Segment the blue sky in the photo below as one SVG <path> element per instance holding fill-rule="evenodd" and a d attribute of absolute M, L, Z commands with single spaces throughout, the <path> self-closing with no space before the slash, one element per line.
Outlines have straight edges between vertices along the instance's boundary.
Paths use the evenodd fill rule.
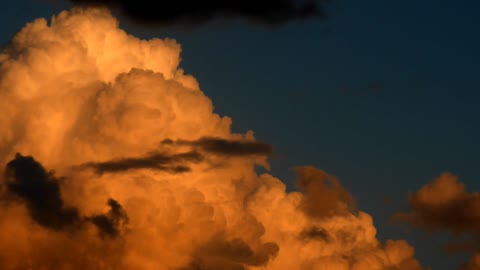
<path fill-rule="evenodd" d="M 328 19 L 294 22 L 271 30 L 240 22 L 212 23 L 194 30 L 164 29 L 147 30 L 129 25 L 122 26 L 134 35 L 145 38 L 156 37 L 169 37 L 177 39 L 183 46 L 182 67 L 197 78 L 203 91 L 213 100 L 216 112 L 233 117 L 233 130 L 241 132 L 253 129 L 258 139 L 274 144 L 276 155 L 272 161 L 272 174 L 285 181 L 291 189 L 295 189 L 293 167 L 299 165 L 313 165 L 337 176 L 345 187 L 354 195 L 361 209 L 373 215 L 380 239 L 405 239 L 416 247 L 417 259 L 435 269 L 453 269 L 468 257 L 444 255 L 438 245 L 445 242 L 445 236 L 429 235 L 388 222 L 388 217 L 406 205 L 405 199 L 408 192 L 416 190 L 445 171 L 455 173 L 471 192 L 480 190 L 477 172 L 480 159 L 479 90 L 480 38 L 478 34 L 480 2 L 472 1 L 392 1 L 370 0 L 361 1 L 337 0 L 328 5 Z M 49 17 L 64 7 L 31 0 L 19 0 L 5 3 L 0 11 L 0 41 L 3 45 L 28 21 L 38 17 Z"/>

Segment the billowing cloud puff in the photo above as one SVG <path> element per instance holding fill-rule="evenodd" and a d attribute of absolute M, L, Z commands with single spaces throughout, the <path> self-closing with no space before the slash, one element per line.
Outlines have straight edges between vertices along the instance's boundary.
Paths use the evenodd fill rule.
<path fill-rule="evenodd" d="M 459 243 L 448 243 L 445 248 L 447 252 L 470 252 L 476 250 L 480 247 L 480 195 L 478 192 L 472 193 L 467 192 L 465 185 L 459 181 L 457 177 L 450 173 L 443 173 L 433 181 L 427 184 L 414 193 L 408 194 L 408 200 L 411 211 L 407 212 L 399 212 L 393 216 L 393 220 L 407 223 L 425 230 L 433 232 L 447 232 L 457 236 L 464 234 L 469 235 L 469 240 Z M 459 269 L 478 269 L 480 266 L 480 261 L 477 253 L 469 264 Z"/>
<path fill-rule="evenodd" d="M 449 173 L 444 173 L 432 182 L 426 185 L 416 192 L 409 194 L 408 200 L 412 211 L 408 213 L 399 213 L 394 216 L 394 219 L 411 223 L 415 225 L 431 231 L 448 231 L 456 234 L 468 232 L 476 233 L 480 233 L 480 193 L 468 193 L 465 188 L 465 185 L 459 181 L 457 177 Z"/>
<path fill-rule="evenodd" d="M 230 130 L 231 119 L 214 114 L 211 101 L 204 95 L 195 79 L 179 69 L 180 47 L 174 40 L 140 40 L 125 33 L 108 11 L 101 9 L 75 9 L 58 14 L 49 22 L 41 18 L 25 26 L 0 55 L 0 125 L 0 161 L 2 165 L 0 196 L 0 269 L 132 269 L 149 270 L 288 269 L 311 270 L 329 269 L 374 270 L 398 269 L 413 270 L 422 268 L 413 257 L 414 249 L 403 240 L 379 243 L 371 216 L 355 209 L 352 197 L 337 180 L 322 171 L 309 167 L 301 167 L 297 169 L 300 192 L 286 192 L 285 185 L 270 174 L 257 175 L 255 165 L 265 166 L 272 147 L 255 139 L 253 133 L 233 134 Z"/>

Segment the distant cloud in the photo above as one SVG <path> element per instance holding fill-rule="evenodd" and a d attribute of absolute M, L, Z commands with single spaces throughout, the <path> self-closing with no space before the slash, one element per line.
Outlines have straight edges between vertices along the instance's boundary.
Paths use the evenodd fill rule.
<path fill-rule="evenodd" d="M 476 250 L 477 254 L 472 258 L 471 262 L 460 267 L 459 270 L 467 270 L 480 269 L 480 193 L 476 192 L 472 193 L 467 192 L 464 184 L 460 182 L 456 176 L 450 173 L 443 173 L 432 182 L 424 186 L 417 191 L 408 195 L 408 200 L 410 208 L 410 212 L 398 212 L 391 218 L 395 221 L 409 224 L 427 231 L 434 232 L 445 232 L 453 234 L 455 236 L 466 235 L 470 238 L 466 241 L 458 243 L 450 243 L 444 246 L 444 250 L 450 253 L 461 252 L 471 252 Z"/>
<path fill-rule="evenodd" d="M 186 0 L 174 1 L 124 0 L 70 0 L 74 5 L 83 6 L 105 6 L 111 9 L 120 11 L 123 14 L 136 23 L 155 25 L 187 25 L 192 26 L 201 24 L 216 19 L 233 19 L 238 18 L 259 24 L 274 25 L 283 23 L 297 19 L 303 19 L 311 17 L 316 17 L 323 18 L 325 13 L 323 5 L 325 1 L 313 0 L 217 0 L 192 1 Z"/>
<path fill-rule="evenodd" d="M 393 219 L 398 221 L 405 222 L 429 231 L 444 231 L 456 234 L 465 233 L 480 233 L 480 193 L 468 193 L 465 188 L 465 185 L 459 181 L 457 177 L 449 173 L 444 173 L 432 182 L 426 185 L 416 192 L 408 194 L 408 201 L 412 212 L 401 212 L 394 215 Z"/>

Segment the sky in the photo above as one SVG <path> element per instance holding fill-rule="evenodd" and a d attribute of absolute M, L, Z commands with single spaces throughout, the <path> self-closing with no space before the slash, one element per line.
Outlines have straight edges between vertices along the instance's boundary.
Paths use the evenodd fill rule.
<path fill-rule="evenodd" d="M 453 269 L 470 258 L 472 253 L 450 255 L 441 250 L 441 245 L 449 242 L 448 232 L 430 233 L 391 221 L 391 217 L 399 211 L 408 209 L 407 194 L 416 191 L 445 172 L 455 174 L 471 193 L 480 190 L 478 175 L 480 127 L 477 122 L 480 115 L 478 70 L 480 39 L 477 33 L 480 22 L 477 12 L 480 4 L 474 1 L 395 1 L 368 0 L 362 1 L 335 0 L 327 4 L 326 18 L 299 20 L 271 27 L 267 27 L 239 20 L 220 22 L 214 21 L 198 27 L 145 27 L 120 19 L 120 27 L 136 37 L 147 39 L 155 37 L 176 39 L 182 49 L 180 67 L 196 78 L 202 90 L 212 101 L 215 113 L 232 118 L 232 130 L 241 134 L 253 129 L 256 138 L 273 146 L 270 173 L 284 182 L 289 190 L 299 190 L 294 171 L 295 166 L 312 165 L 336 176 L 355 199 L 359 209 L 372 215 L 379 240 L 404 239 L 415 248 L 415 256 L 422 265 L 441 270 Z M 20 0 L 5 2 L 0 10 L 0 43 L 5 44 L 28 22 L 40 17 L 47 18 L 70 6 L 64 3 L 45 3 L 41 1 Z"/>

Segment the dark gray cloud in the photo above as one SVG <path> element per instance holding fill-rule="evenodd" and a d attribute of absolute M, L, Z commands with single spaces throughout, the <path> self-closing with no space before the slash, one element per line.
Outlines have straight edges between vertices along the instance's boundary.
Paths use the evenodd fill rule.
<path fill-rule="evenodd" d="M 8 192 L 21 198 L 26 204 L 32 219 L 42 226 L 47 227 L 51 229 L 60 230 L 80 224 L 81 219 L 77 209 L 64 206 L 64 202 L 61 196 L 60 188 L 59 184 L 61 180 L 54 176 L 53 172 L 46 171 L 43 166 L 32 157 L 17 154 L 15 158 L 7 164 L 5 172 L 6 186 Z"/>
<path fill-rule="evenodd" d="M 325 0 L 205 0 L 201 1 L 191 0 L 165 1 L 135 0 L 68 0 L 73 4 L 79 6 L 105 6 L 113 10 L 118 11 L 134 22 L 146 25 L 182 25 L 195 26 L 216 19 L 233 19 L 240 18 L 255 23 L 266 25 L 275 25 L 284 23 L 292 20 L 310 18 L 308 17 L 324 18 L 324 6 Z"/>
<path fill-rule="evenodd" d="M 100 214 L 89 217 L 82 217 L 76 207 L 66 207 L 62 198 L 60 186 L 62 178 L 57 178 L 54 173 L 48 171 L 38 162 L 32 156 L 24 156 L 17 153 L 14 159 L 9 162 L 6 166 L 5 173 L 5 183 L 7 191 L 7 200 L 17 198 L 21 199 L 26 205 L 33 221 L 46 228 L 59 231 L 65 230 L 72 231 L 81 229 L 85 222 L 90 222 L 97 227 L 101 236 L 107 236 L 114 237 L 119 234 L 119 227 L 128 221 L 127 214 L 121 205 L 113 199 L 108 200 L 110 211 L 105 214 Z"/>
<path fill-rule="evenodd" d="M 110 173 L 118 173 L 130 170 L 147 169 L 151 169 L 169 172 L 170 173 L 184 173 L 190 171 L 189 163 L 198 163 L 204 160 L 202 155 L 197 152 L 189 152 L 176 154 L 158 153 L 154 153 L 141 157 L 133 157 L 123 158 L 107 161 L 86 163 L 79 166 L 82 168 L 92 168 L 97 174 Z"/>
<path fill-rule="evenodd" d="M 108 213 L 99 215 L 95 215 L 87 219 L 91 222 L 98 228 L 101 236 L 115 237 L 119 235 L 121 226 L 128 222 L 128 217 L 126 212 L 123 208 L 117 201 L 113 199 L 109 199 L 108 202 L 110 209 Z"/>
<path fill-rule="evenodd" d="M 258 155 L 261 156 L 269 156 L 272 152 L 272 145 L 260 141 L 246 140 L 231 140 L 220 138 L 208 137 L 204 137 L 197 140 L 190 141 L 186 140 L 181 140 L 173 141 L 168 139 L 163 141 L 162 144 L 185 145 L 191 146 L 205 152 L 217 155 L 229 157 Z"/>
<path fill-rule="evenodd" d="M 202 153 L 206 153 L 226 157 L 263 156 L 270 155 L 272 151 L 271 145 L 263 142 L 248 140 L 230 140 L 219 138 L 206 137 L 196 140 L 179 140 L 175 141 L 167 139 L 162 142 L 162 148 L 169 145 L 178 146 L 188 146 L 192 149 L 187 152 L 173 154 L 168 152 L 153 152 L 144 156 L 138 157 L 125 157 L 112 160 L 97 162 L 89 162 L 76 167 L 81 168 L 92 168 L 97 174 L 112 173 L 119 173 L 130 170 L 149 169 L 163 171 L 174 174 L 186 173 L 192 171 L 189 165 L 200 163 L 206 161 Z"/>

